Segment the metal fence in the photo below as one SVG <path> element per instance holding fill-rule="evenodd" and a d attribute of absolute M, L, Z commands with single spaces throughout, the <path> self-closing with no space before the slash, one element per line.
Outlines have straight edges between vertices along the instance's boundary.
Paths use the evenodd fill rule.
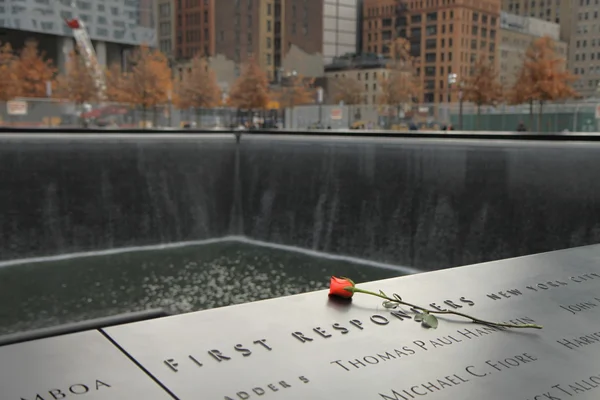
<path fill-rule="evenodd" d="M 577 132 L 600 132 L 600 124 L 599 113 L 600 100 L 589 99 L 584 101 L 547 104 L 543 105 L 541 117 L 539 104 L 534 104 L 532 109 L 527 105 L 512 106 L 508 105 L 501 105 L 497 107 L 481 107 L 479 114 L 476 106 L 469 104 L 464 104 L 462 114 L 462 130 L 509 131 L 514 131 L 520 123 L 524 124 L 528 131 L 547 132 L 560 132 L 564 131 Z M 441 113 L 449 116 L 449 121 L 458 128 L 461 124 L 460 107 L 457 103 L 443 106 L 447 109 Z"/>
<path fill-rule="evenodd" d="M 461 115 L 459 104 L 422 104 L 409 107 L 384 107 L 377 105 L 342 106 L 338 105 L 309 105 L 280 110 L 269 110 L 257 112 L 225 108 L 180 110 L 169 104 L 148 109 L 124 104 L 93 104 L 77 105 L 70 102 L 51 99 L 20 99 L 7 103 L 0 102 L 0 126 L 29 127 L 63 127 L 106 126 L 128 128 L 194 128 L 230 128 L 242 125 L 256 125 L 272 128 L 303 129 L 318 128 L 344 129 L 351 128 L 378 129 L 408 129 L 431 130 L 441 129 L 444 125 L 451 124 L 457 129 L 467 130 L 504 131 L 514 131 L 521 122 L 531 131 L 552 132 L 570 131 L 575 132 L 600 132 L 600 120 L 596 118 L 600 109 L 600 101 L 592 100 L 544 105 L 540 127 L 538 123 L 539 104 L 534 106 L 532 111 L 528 105 L 515 106 L 481 107 L 478 113 L 477 107 L 471 104 L 463 104 Z"/>
<path fill-rule="evenodd" d="M 107 103 L 101 104 L 83 104 L 77 105 L 71 102 L 51 99 L 17 99 L 10 102 L 0 102 L 0 126 L 19 127 L 59 127 L 72 128 L 97 126 L 131 128 L 182 128 L 186 127 L 209 128 L 228 128 L 258 119 L 262 122 L 269 119 L 263 114 L 258 115 L 229 108 L 201 109 L 188 109 L 180 110 L 171 105 L 163 105 L 146 109 L 126 104 Z"/>

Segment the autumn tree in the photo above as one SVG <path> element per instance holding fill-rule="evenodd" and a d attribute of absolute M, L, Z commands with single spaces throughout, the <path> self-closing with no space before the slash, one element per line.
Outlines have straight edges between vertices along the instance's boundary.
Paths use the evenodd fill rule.
<path fill-rule="evenodd" d="M 131 86 L 129 81 L 130 75 L 122 71 L 120 65 L 117 63 L 112 63 L 105 72 L 106 83 L 107 85 L 106 94 L 109 101 L 121 103 L 131 103 L 133 99 L 132 93 L 130 92 Z"/>
<path fill-rule="evenodd" d="M 471 74 L 464 81 L 463 91 L 464 101 L 470 102 L 476 105 L 477 109 L 477 126 L 480 127 L 481 106 L 495 106 L 503 99 L 503 90 L 501 85 L 498 80 L 498 75 L 493 64 L 487 60 L 485 56 L 481 56 L 472 68 Z"/>
<path fill-rule="evenodd" d="M 6 43 L 0 47 L 0 100 L 5 102 L 11 100 L 19 95 L 20 88 L 19 87 L 19 82 L 17 72 L 17 60 L 10 44 Z"/>
<path fill-rule="evenodd" d="M 57 91 L 56 95 L 61 98 L 70 100 L 78 106 L 84 103 L 90 103 L 99 100 L 99 94 L 90 70 L 86 66 L 82 58 L 77 52 L 73 51 L 69 55 L 64 74 L 59 75 L 57 82 Z"/>
<path fill-rule="evenodd" d="M 517 78 L 513 87 L 509 89 L 506 97 L 509 104 L 514 105 L 529 104 L 529 126 L 533 127 L 533 118 L 534 104 L 536 100 L 535 95 L 529 74 L 527 69 L 522 67 L 519 71 Z"/>
<path fill-rule="evenodd" d="M 177 92 L 179 100 L 179 104 L 181 108 L 195 108 L 197 113 L 198 125 L 200 122 L 200 110 L 203 108 L 209 108 L 216 107 L 220 104 L 221 98 L 221 91 L 217 81 L 216 74 L 210 67 L 206 59 L 196 56 L 191 62 L 190 68 L 184 74 L 178 88 Z"/>
<path fill-rule="evenodd" d="M 130 61 L 132 65 L 131 73 L 121 76 L 121 83 L 123 88 L 129 92 L 130 102 L 142 107 L 144 118 L 145 120 L 148 109 L 155 109 L 158 105 L 165 104 L 168 100 L 169 94 L 172 89 L 171 70 L 166 56 L 158 50 L 152 49 L 144 44 L 133 53 Z M 157 117 L 156 111 L 153 117 Z"/>
<path fill-rule="evenodd" d="M 300 75 L 292 74 L 293 75 L 283 77 L 281 90 L 278 94 L 277 98 L 280 104 L 284 108 L 291 108 L 302 105 L 310 104 L 315 101 L 315 93 L 313 87 L 314 79 L 308 79 Z"/>
<path fill-rule="evenodd" d="M 47 93 L 47 82 L 53 82 L 56 74 L 56 69 L 53 65 L 51 60 L 46 59 L 45 53 L 38 50 L 38 43 L 33 40 L 29 40 L 20 52 L 16 62 L 17 69 L 16 76 L 20 86 L 19 97 L 46 97 Z"/>
<path fill-rule="evenodd" d="M 379 79 L 380 83 L 381 93 L 378 100 L 381 105 L 388 106 L 395 106 L 398 113 L 404 105 L 412 105 L 419 96 L 421 91 L 420 84 L 416 71 L 416 62 L 410 51 L 410 42 L 403 38 L 399 38 L 392 42 L 390 48 L 391 60 L 384 75 Z"/>
<path fill-rule="evenodd" d="M 338 103 L 342 102 L 351 109 L 354 106 L 361 104 L 363 101 L 364 90 L 362 84 L 356 79 L 348 77 L 341 77 L 336 79 L 334 86 L 334 101 Z M 352 110 L 350 110 L 350 115 L 354 115 Z"/>
<path fill-rule="evenodd" d="M 229 96 L 230 104 L 239 109 L 264 109 L 267 105 L 269 101 L 268 79 L 264 71 L 263 72 L 255 59 L 251 58 L 245 65 L 239 78 L 233 83 Z"/>
<path fill-rule="evenodd" d="M 543 106 L 548 102 L 561 100 L 576 97 L 577 93 L 571 85 L 576 79 L 565 67 L 565 60 L 556 53 L 554 41 L 548 36 L 534 40 L 526 52 L 524 61 L 515 86 L 512 91 L 513 95 L 512 103 L 521 100 L 529 101 L 532 112 L 534 102 L 539 103 L 538 130 L 542 131 L 542 124 Z"/>

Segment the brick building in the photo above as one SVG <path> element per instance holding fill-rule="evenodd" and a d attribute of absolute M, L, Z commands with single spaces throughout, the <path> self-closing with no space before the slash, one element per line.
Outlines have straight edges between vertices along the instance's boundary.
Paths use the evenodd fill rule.
<path fill-rule="evenodd" d="M 398 37 L 406 38 L 411 42 L 411 54 L 418 59 L 420 64 L 419 73 L 423 87 L 423 103 L 445 103 L 458 101 L 458 87 L 449 87 L 449 74 L 457 74 L 457 81 L 468 76 L 472 65 L 481 56 L 486 57 L 497 66 L 497 41 L 501 4 L 501 0 L 480 0 L 476 1 L 456 0 L 428 0 L 424 1 L 404 0 L 363 0 L 363 20 L 362 45 L 363 51 L 389 55 L 389 42 Z"/>

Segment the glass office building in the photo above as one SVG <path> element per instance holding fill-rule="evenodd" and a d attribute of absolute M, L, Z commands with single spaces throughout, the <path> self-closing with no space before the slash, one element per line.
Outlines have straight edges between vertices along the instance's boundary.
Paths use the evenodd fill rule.
<path fill-rule="evenodd" d="M 58 61 L 59 66 L 73 46 L 72 31 L 65 25 L 65 19 L 78 18 L 84 22 L 97 52 L 99 61 L 103 63 L 115 61 L 118 56 L 122 58 L 127 49 L 141 44 L 156 45 L 157 39 L 153 4 L 155 0 L 0 0 L 0 41 L 4 42 L 8 41 L 18 48 L 30 36 L 40 42 L 40 47 Z"/>

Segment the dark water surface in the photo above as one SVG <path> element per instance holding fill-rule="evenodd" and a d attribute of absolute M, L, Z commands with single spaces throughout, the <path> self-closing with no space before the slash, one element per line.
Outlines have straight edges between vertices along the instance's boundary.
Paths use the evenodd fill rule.
<path fill-rule="evenodd" d="M 155 308 L 162 308 L 171 313 L 181 313 L 295 294 L 327 288 L 331 274 L 347 276 L 361 282 L 400 276 L 403 272 L 343 261 L 326 259 L 299 253 L 234 242 L 217 243 L 164 250 L 143 251 L 20 265 L 0 268 L 0 335 L 133 311 Z"/>

